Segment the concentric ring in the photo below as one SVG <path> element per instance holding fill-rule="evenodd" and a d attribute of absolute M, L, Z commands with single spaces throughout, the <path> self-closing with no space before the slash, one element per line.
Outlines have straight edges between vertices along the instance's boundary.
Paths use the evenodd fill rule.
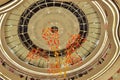
<path fill-rule="evenodd" d="M 42 1 L 38 1 L 36 2 L 29 7 L 29 8 L 25 10 L 21 16 L 20 20 L 19 21 L 18 31 L 18 35 L 20 39 L 23 44 L 28 50 L 32 50 L 33 48 L 38 49 L 38 47 L 40 51 L 45 52 L 46 55 L 54 56 L 54 51 L 44 50 L 43 48 L 39 47 L 35 44 L 34 43 L 30 38 L 28 32 L 28 25 L 31 18 L 34 14 L 43 9 L 50 7 L 61 7 L 68 10 L 75 15 L 78 20 L 80 29 L 78 34 L 80 35 L 80 38 L 77 39 L 78 43 L 79 41 L 79 46 L 76 46 L 76 42 L 75 42 L 72 44 L 70 45 L 73 46 L 75 49 L 76 47 L 79 48 L 80 46 L 84 41 L 87 36 L 88 32 L 88 22 L 86 17 L 83 11 L 77 6 L 72 2 L 65 2 L 55 1 L 57 2 L 51 1 L 46 1 L 48 2 Z M 63 49 L 61 50 L 56 51 L 59 53 L 60 53 L 62 52 L 63 53 L 58 55 L 63 55 L 65 54 L 67 49 Z"/>

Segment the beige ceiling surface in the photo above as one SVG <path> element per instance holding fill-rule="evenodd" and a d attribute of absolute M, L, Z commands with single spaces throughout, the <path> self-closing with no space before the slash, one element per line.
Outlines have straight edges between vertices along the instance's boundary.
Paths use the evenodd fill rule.
<path fill-rule="evenodd" d="M 0 5 L 4 4 L 10 0 L 0 0 Z"/>
<path fill-rule="evenodd" d="M 120 57 L 119 57 L 111 68 L 107 71 L 100 77 L 96 80 L 107 80 L 117 72 L 117 71 L 120 67 Z M 7 78 L 8 77 L 13 80 L 17 80 L 15 79 L 20 80 L 25 80 L 25 78 L 19 78 L 19 76 L 18 75 L 14 75 L 14 74 L 10 72 L 6 69 L 0 64 L 0 74 L 1 72 L 4 76 L 5 74 Z M 0 5 L 1 5 L 9 1 L 10 0 L 0 0 Z M 120 6 L 120 0 L 117 0 L 118 4 L 119 8 Z M 85 76 L 83 76 L 83 80 L 86 80 L 88 78 Z M 120 34 L 120 27 L 119 29 L 119 33 L 117 34 Z M 117 79 L 114 80 L 119 80 L 117 76 Z M 31 0 L 33 1 L 35 0 Z M 120 48 L 119 46 L 118 48 Z M 1 77 L 1 73 L 0 75 Z M 79 80 L 79 79 L 78 78 L 78 80 Z"/>

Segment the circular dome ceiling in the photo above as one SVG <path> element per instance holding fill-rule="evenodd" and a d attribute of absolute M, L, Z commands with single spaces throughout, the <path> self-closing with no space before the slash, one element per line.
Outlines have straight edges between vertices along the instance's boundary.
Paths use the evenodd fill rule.
<path fill-rule="evenodd" d="M 5 64 L 7 64 L 7 68 L 11 67 L 15 69 L 15 73 L 18 74 L 23 73 L 24 75 L 28 75 L 36 78 L 45 79 L 76 79 L 82 75 L 87 73 L 92 70 L 96 70 L 96 67 L 99 66 L 98 63 L 102 65 L 103 61 L 109 69 L 112 64 L 110 58 L 112 58 L 114 62 L 115 60 L 118 56 L 117 39 L 118 38 L 116 33 L 113 33 L 117 31 L 119 21 L 117 15 L 113 14 L 112 9 L 118 13 L 117 9 L 116 8 L 111 1 L 70 1 L 64 0 L 66 1 L 58 0 L 25 0 L 25 1 L 15 8 L 2 15 L 1 16 L 1 34 L 1 52 L 2 58 L 6 61 Z M 106 55 L 110 54 L 112 49 L 117 53 L 115 54 L 111 54 L 111 57 L 106 56 Z M 100 74 L 96 74 L 95 76 L 95 73 L 91 79 L 101 75 Z M 107 19 L 112 15 L 114 16 L 110 19 L 113 19 L 113 22 Z M 99 73 L 102 69 L 101 70 L 97 70 L 97 73 Z M 103 10 L 102 5 L 106 5 L 105 6 Z M 110 60 L 109 61 L 105 62 L 106 59 Z M 111 33 L 112 29 L 114 31 Z M 103 71 L 104 72 L 105 71 L 103 67 Z M 110 13 L 112 14 L 108 14 L 108 12 Z M 108 62 L 110 62 L 109 64 L 108 66 Z"/>

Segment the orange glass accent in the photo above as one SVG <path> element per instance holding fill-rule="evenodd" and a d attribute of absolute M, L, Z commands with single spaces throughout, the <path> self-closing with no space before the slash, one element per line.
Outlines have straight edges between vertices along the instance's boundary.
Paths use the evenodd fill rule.
<path fill-rule="evenodd" d="M 48 72 L 51 73 L 56 73 L 61 71 L 59 71 L 60 69 L 60 62 L 59 57 L 59 53 L 57 52 L 56 51 L 59 47 L 60 42 L 59 41 L 59 36 L 58 32 L 53 33 L 51 32 L 51 28 L 47 28 L 43 30 L 43 32 L 42 36 L 46 41 L 48 45 L 52 51 L 55 51 L 55 54 L 54 52 L 55 60 L 56 60 L 55 63 L 51 63 L 53 64 L 49 63 L 49 67 Z M 59 70 L 55 71 L 54 69 L 59 69 Z"/>
<path fill-rule="evenodd" d="M 72 35 L 71 36 L 71 37 L 68 41 L 66 45 L 66 48 L 70 47 L 72 43 L 76 41 L 77 37 L 79 39 L 80 38 L 80 34 L 74 34 Z"/>
<path fill-rule="evenodd" d="M 27 58 L 32 59 L 39 59 L 40 57 L 40 53 L 39 55 L 40 51 L 36 49 L 33 49 L 28 53 Z"/>
<path fill-rule="evenodd" d="M 68 76 L 67 75 L 66 73 L 69 69 L 69 65 L 75 64 L 76 63 L 82 59 L 80 58 L 75 59 L 74 57 L 71 57 L 71 55 L 76 49 L 75 50 L 74 46 L 79 47 L 80 46 L 79 41 L 80 41 L 79 38 L 80 40 L 80 35 L 79 34 L 75 34 L 71 35 L 71 37 L 68 41 L 66 45 L 66 50 L 67 48 L 66 53 L 66 59 L 61 61 L 63 62 L 61 63 L 60 61 L 59 54 L 60 53 L 56 52 L 59 48 L 60 43 L 59 38 L 59 33 L 57 32 L 53 33 L 51 30 L 51 28 L 45 28 L 43 31 L 43 32 L 42 36 L 45 41 L 46 41 L 48 46 L 49 46 L 52 51 L 55 51 L 54 55 L 55 57 L 55 63 L 49 63 L 48 66 L 49 64 L 48 72 L 51 73 L 58 73 L 62 74 L 63 71 L 64 73 L 64 77 Z M 63 67 L 61 70 L 61 65 L 63 65 Z"/>
<path fill-rule="evenodd" d="M 48 56 L 44 53 L 46 52 L 42 52 L 38 49 L 33 48 L 27 55 L 27 58 L 32 59 L 39 59 L 41 56 L 47 60 Z"/>

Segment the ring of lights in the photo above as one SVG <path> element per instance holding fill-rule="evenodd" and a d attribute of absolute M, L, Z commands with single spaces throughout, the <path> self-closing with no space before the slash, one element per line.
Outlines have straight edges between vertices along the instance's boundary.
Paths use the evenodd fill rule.
<path fill-rule="evenodd" d="M 2 51 L 2 53 L 5 53 L 3 54 L 3 57 L 8 57 L 6 59 L 7 62 L 10 64 L 11 64 L 11 62 L 13 62 L 12 65 L 16 64 L 15 67 L 19 68 L 21 70 L 25 71 L 25 73 L 27 72 L 29 74 L 33 75 L 34 76 L 36 74 L 36 75 L 43 75 L 43 76 L 52 76 L 51 78 L 56 77 L 56 75 L 59 75 L 59 74 L 53 74 L 51 75 L 52 74 L 42 73 L 42 69 L 35 68 L 36 67 L 28 66 L 23 63 L 23 62 L 20 62 L 20 60 L 17 61 L 15 62 L 15 61 L 13 61 L 14 59 L 10 59 L 14 57 L 15 58 L 15 56 L 12 55 L 11 57 L 9 57 L 11 55 L 7 53 L 12 53 L 9 50 L 5 49 L 5 47 L 7 48 L 6 46 L 3 46 L 8 44 L 5 44 L 5 41 L 2 40 L 2 39 L 4 39 L 4 36 L 3 37 L 1 32 L 1 42 L 2 44 L 1 44 L 1 51 Z M 104 35 L 102 35 L 102 38 L 104 36 L 104 38 L 100 40 L 100 42 L 99 43 L 102 43 L 103 42 L 103 44 L 101 45 L 102 46 L 102 48 L 100 48 L 96 55 L 94 53 L 95 57 L 93 57 L 93 58 L 89 59 L 90 58 L 90 56 L 93 56 L 93 51 L 92 54 L 90 56 L 88 56 L 88 58 L 85 60 L 84 65 L 80 66 L 80 65 L 75 65 L 75 66 L 71 67 L 71 70 L 70 71 L 67 71 L 68 76 L 71 76 L 75 72 L 76 73 L 80 72 L 80 71 L 85 71 L 81 69 L 87 68 L 89 63 L 89 66 L 94 63 L 93 61 L 96 60 L 97 58 L 100 57 L 100 55 L 103 55 L 101 54 L 102 51 L 101 50 L 105 50 L 103 49 L 105 47 L 105 45 L 107 45 L 107 41 L 108 41 L 108 34 L 109 34 L 109 32 L 107 33 L 107 30 L 103 31 L 102 34 L 105 34 L 105 36 Z M 115 33 L 115 32 L 118 32 L 116 31 L 118 27 L 117 26 L 118 26 L 118 22 L 119 21 L 117 17 L 117 15 L 114 14 L 114 12 L 113 12 L 113 16 L 115 16 L 114 21 L 116 21 L 115 23 L 117 23 L 112 25 L 112 23 L 111 24 L 109 24 L 109 26 L 112 26 L 112 29 L 114 29 L 112 30 L 114 32 L 112 33 L 114 37 L 113 37 L 113 42 L 111 41 L 111 44 L 114 46 L 112 48 L 115 49 L 115 54 L 111 54 L 113 57 L 110 58 L 113 58 L 111 60 L 109 59 L 110 62 L 109 63 L 106 67 L 99 72 L 98 70 L 99 73 L 90 78 L 90 79 L 94 79 L 99 76 L 103 73 L 114 63 L 115 60 L 117 59 L 118 56 L 118 46 L 117 43 L 119 42 L 117 40 L 118 40 L 117 33 Z M 103 1 L 104 4 L 107 4 L 107 6 L 109 6 L 108 9 L 110 9 L 112 11 L 112 10 L 115 10 L 116 11 L 116 13 L 119 13 L 117 12 L 116 8 L 111 1 Z M 103 12 L 101 11 L 102 9 L 100 10 L 100 6 L 101 4 L 99 2 L 96 1 L 92 1 L 93 4 L 97 6 L 97 9 L 99 9 L 100 10 L 100 12 Z M 2 18 L 2 21 L 6 15 L 6 14 L 4 14 L 1 17 Z M 16 62 L 18 62 L 18 63 L 23 64 L 21 67 L 19 64 L 16 64 Z M 106 24 L 106 20 L 105 19 L 103 20 L 104 22 L 103 24 Z M 101 13 L 103 17 L 104 16 L 104 13 Z M 111 29 L 110 27 L 108 31 L 110 31 Z M 27 66 L 26 68 L 24 67 L 23 66 L 25 65 L 25 66 Z M 2 27 L 1 27 L 1 30 L 2 30 Z M 118 20 L 117 22 L 116 20 Z M 10 63 L 9 61 L 11 61 Z M 112 14 L 109 14 L 112 15 Z M 32 67 L 32 68 L 29 67 Z M 29 68 L 29 69 L 26 69 Z M 50 78 L 50 77 L 47 77 Z M 108 3 L 109 2 L 109 4 Z M 111 6 L 113 6 L 111 7 Z M 115 26 L 113 27 L 113 26 Z M 106 43 L 104 44 L 104 43 Z M 90 64 L 90 63 L 92 63 Z M 100 73 L 100 72 L 102 72 Z M 37 76 L 37 77 L 39 77 Z M 102 2 L 102 1 L 101 1 Z M 119 16 L 119 15 L 118 15 Z M 115 28 L 114 28 L 115 27 Z M 2 31 L 1 31 L 2 32 Z M 111 37 L 112 38 L 112 37 Z M 4 44 L 4 45 L 3 44 Z M 100 45 L 100 44 L 99 44 Z M 104 46 L 104 47 L 103 46 Z M 95 53 L 95 52 L 94 52 Z M 9 56 L 8 55 L 9 55 Z M 89 61 L 88 61 L 89 60 Z M 88 62 L 87 61 L 88 61 Z M 77 66 L 77 67 L 76 67 Z M 31 69 L 31 70 L 30 69 Z M 32 70 L 33 69 L 33 70 Z M 36 70 L 35 70 L 36 69 Z M 73 70 L 72 70 L 73 69 Z M 105 70 L 106 69 L 106 70 Z M 29 71 L 28 71 L 29 70 Z M 39 72 L 40 71 L 40 72 Z M 43 72 L 44 72 L 44 71 Z M 53 76 L 52 76 L 53 75 Z"/>

